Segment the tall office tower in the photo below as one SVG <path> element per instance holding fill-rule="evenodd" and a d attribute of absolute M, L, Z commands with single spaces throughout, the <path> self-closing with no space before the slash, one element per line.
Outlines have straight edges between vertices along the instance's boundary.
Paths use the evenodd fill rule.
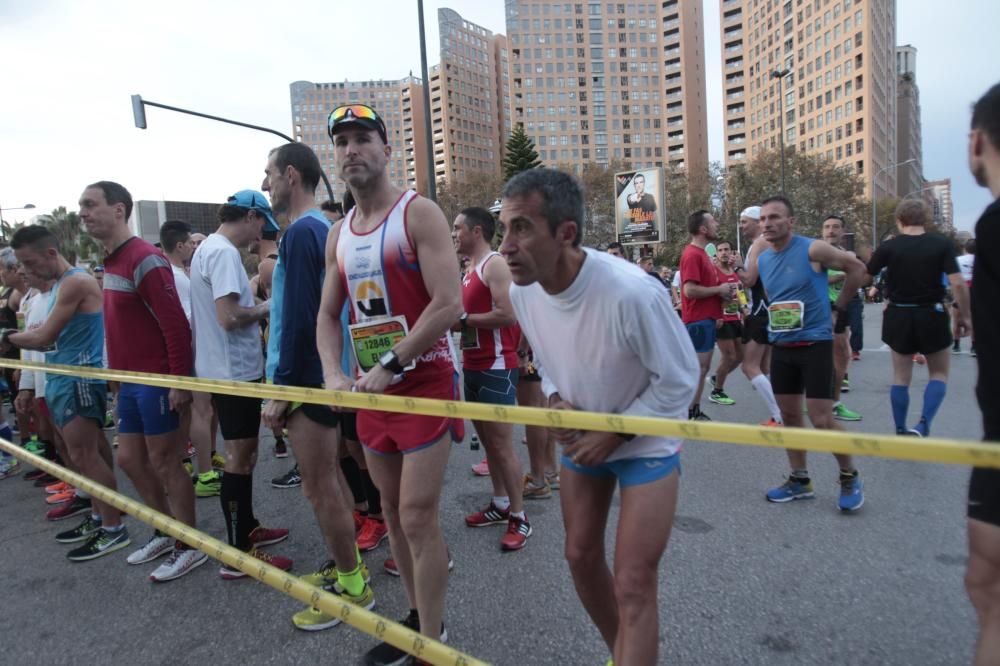
<path fill-rule="evenodd" d="M 586 162 L 605 164 L 620 159 L 634 167 L 664 166 L 686 169 L 693 173 L 708 168 L 702 4 L 701 0 L 659 0 L 653 3 L 576 2 L 568 3 L 539 0 L 506 0 L 506 19 L 511 81 L 511 121 L 522 124 L 546 165 L 566 165 L 579 171 Z"/>
<path fill-rule="evenodd" d="M 945 232 L 954 231 L 954 225 L 951 179 L 945 178 L 938 180 L 924 182 L 925 191 L 923 196 L 930 205 L 933 213 L 933 221 L 940 231 Z"/>
<path fill-rule="evenodd" d="M 430 75 L 431 110 L 435 176 L 438 181 L 462 181 L 469 172 L 501 173 L 502 147 L 507 135 L 503 134 L 506 112 L 501 109 L 503 80 L 497 80 L 503 62 L 505 38 L 466 20 L 453 10 L 441 7 L 438 11 L 440 39 L 440 63 L 432 68 Z"/>
<path fill-rule="evenodd" d="M 895 39 L 896 27 L 896 0 L 721 0 L 720 5 L 722 41 L 726 166 L 734 166 L 767 150 L 779 150 L 782 129 L 786 147 L 827 157 L 863 176 L 867 196 L 872 196 L 872 180 L 875 176 L 874 196 L 881 198 L 895 196 L 897 179 Z M 911 163 L 897 170 L 914 168 Z"/>
<path fill-rule="evenodd" d="M 390 181 L 403 188 L 426 192 L 426 171 L 422 157 L 424 144 L 422 87 L 420 79 L 410 76 L 398 80 L 348 81 L 337 83 L 318 83 L 299 81 L 290 84 L 293 138 L 310 146 L 317 154 L 339 200 L 344 192 L 344 184 L 337 178 L 334 164 L 332 143 L 327 133 L 327 118 L 332 109 L 342 104 L 363 103 L 375 109 L 386 123 L 389 144 L 393 150 L 388 167 Z M 317 194 L 322 201 L 326 196 L 320 189 Z"/>
<path fill-rule="evenodd" d="M 915 65 L 917 49 L 909 44 L 896 48 L 897 101 L 896 108 L 897 161 L 902 163 L 914 158 L 915 162 L 899 168 L 897 176 L 897 196 L 901 198 L 919 194 L 923 186 L 922 143 L 919 91 L 916 81 Z"/>

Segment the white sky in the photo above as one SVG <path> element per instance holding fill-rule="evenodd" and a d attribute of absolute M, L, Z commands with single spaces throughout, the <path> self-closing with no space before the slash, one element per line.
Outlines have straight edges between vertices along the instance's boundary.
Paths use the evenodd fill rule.
<path fill-rule="evenodd" d="M 117 180 L 129 188 L 135 199 L 222 201 L 235 190 L 259 187 L 267 151 L 281 140 L 266 134 L 147 107 L 148 130 L 134 128 L 129 96 L 136 92 L 146 99 L 291 132 L 289 83 L 296 80 L 328 81 L 399 78 L 420 71 L 416 0 L 397 0 L 351 3 L 340 0 L 300 0 L 288 3 L 224 0 L 122 1 L 0 0 L 0 80 L 4 89 L 0 111 L 0 204 L 5 208 L 36 204 L 38 211 L 7 211 L 3 218 L 18 221 L 64 204 L 73 211 L 84 184 L 102 179 Z M 898 1 L 898 42 L 918 47 L 917 79 L 921 94 L 926 178 L 952 177 L 956 227 L 969 229 L 991 197 L 968 174 L 965 154 L 970 104 L 999 78 L 982 27 L 1000 25 L 1000 3 L 990 0 L 959 0 L 943 11 L 929 0 Z M 705 0 L 710 159 L 722 161 L 721 76 L 719 57 L 718 0 Z M 444 6 L 495 32 L 505 32 L 503 0 L 425 1 L 429 66 L 438 62 L 437 8 Z"/>

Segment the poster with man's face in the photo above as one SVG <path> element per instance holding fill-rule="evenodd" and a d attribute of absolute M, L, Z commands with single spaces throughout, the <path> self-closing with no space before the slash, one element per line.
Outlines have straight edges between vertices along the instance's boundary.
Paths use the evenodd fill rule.
<path fill-rule="evenodd" d="M 658 205 L 662 190 L 660 169 L 654 168 L 615 174 L 616 205 L 615 210 L 618 241 L 623 244 L 639 244 L 656 243 L 666 240 L 663 226 L 664 212 Z"/>

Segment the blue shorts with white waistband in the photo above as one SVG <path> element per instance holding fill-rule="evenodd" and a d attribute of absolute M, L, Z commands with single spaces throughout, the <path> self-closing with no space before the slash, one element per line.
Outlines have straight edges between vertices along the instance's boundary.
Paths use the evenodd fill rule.
<path fill-rule="evenodd" d="M 576 464 L 566 456 L 561 456 L 561 462 L 564 467 L 577 473 L 596 478 L 616 477 L 621 488 L 635 486 L 655 482 L 670 475 L 676 469 L 680 474 L 680 455 L 678 453 L 667 457 L 653 457 L 624 459 L 607 462 L 594 466 L 587 466 Z"/>

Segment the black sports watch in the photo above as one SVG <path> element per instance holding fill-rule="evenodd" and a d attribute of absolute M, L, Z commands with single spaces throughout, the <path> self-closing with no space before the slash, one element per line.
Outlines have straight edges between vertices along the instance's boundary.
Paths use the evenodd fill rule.
<path fill-rule="evenodd" d="M 394 350 L 389 350 L 379 357 L 379 364 L 385 369 L 391 372 L 395 375 L 403 374 L 404 368 L 400 361 L 398 356 Z"/>
<path fill-rule="evenodd" d="M 459 322 L 463 328 L 467 326 L 467 321 L 470 313 L 464 312 L 460 315 L 459 320 Z"/>

